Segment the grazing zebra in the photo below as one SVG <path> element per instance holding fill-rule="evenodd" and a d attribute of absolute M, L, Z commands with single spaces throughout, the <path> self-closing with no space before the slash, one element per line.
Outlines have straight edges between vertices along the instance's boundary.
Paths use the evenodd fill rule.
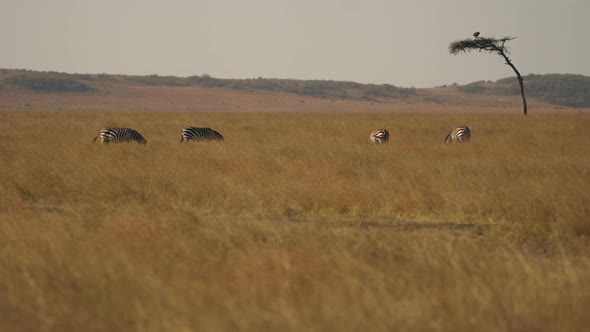
<path fill-rule="evenodd" d="M 222 135 L 218 132 L 210 128 L 206 127 L 187 127 L 182 130 L 181 135 L 181 139 L 180 143 L 185 142 L 191 141 L 208 140 L 214 140 L 223 141 L 224 139 Z"/>
<path fill-rule="evenodd" d="M 461 126 L 463 127 L 458 127 L 454 129 L 446 136 L 445 143 L 447 144 L 455 142 L 466 142 L 470 140 L 470 137 L 471 133 L 470 128 L 466 126 Z"/>
<path fill-rule="evenodd" d="M 380 130 L 373 131 L 370 136 L 370 141 L 373 143 L 383 144 L 388 142 L 389 138 L 389 132 L 385 129 L 378 129 Z"/>
<path fill-rule="evenodd" d="M 128 142 L 135 141 L 141 144 L 146 144 L 147 141 L 140 133 L 133 129 L 129 128 L 105 128 L 100 131 L 100 133 L 93 139 L 93 143 L 100 137 L 101 144 L 107 144 L 111 142 L 117 143 L 120 142 Z"/>

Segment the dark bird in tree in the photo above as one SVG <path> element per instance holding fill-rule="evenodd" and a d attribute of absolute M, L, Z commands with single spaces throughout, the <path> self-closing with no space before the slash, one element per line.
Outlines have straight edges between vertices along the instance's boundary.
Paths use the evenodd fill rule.
<path fill-rule="evenodd" d="M 451 55 L 456 55 L 462 52 L 468 52 L 473 51 L 494 53 L 501 56 L 505 60 L 505 64 L 511 67 L 516 74 L 520 87 L 523 104 L 524 115 L 527 115 L 527 107 L 524 89 L 523 79 L 519 72 L 509 58 L 509 52 L 505 44 L 507 42 L 515 39 L 515 37 L 510 37 L 510 36 L 501 38 L 489 37 L 479 37 L 479 31 L 474 34 L 474 39 L 469 38 L 469 39 L 460 40 L 453 42 L 449 45 L 449 51 Z"/>
<path fill-rule="evenodd" d="M 473 37 L 477 38 L 480 34 L 480 32 L 478 31 L 474 33 L 473 36 Z"/>

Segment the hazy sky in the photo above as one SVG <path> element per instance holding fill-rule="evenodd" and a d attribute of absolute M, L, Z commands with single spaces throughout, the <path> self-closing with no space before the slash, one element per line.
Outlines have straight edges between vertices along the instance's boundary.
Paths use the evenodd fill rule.
<path fill-rule="evenodd" d="M 475 53 L 452 56 L 448 53 L 449 42 L 468 37 L 477 29 L 484 36 L 514 36 L 519 37 L 508 44 L 514 63 L 522 74 L 571 73 L 590 75 L 590 0 L 255 0 L 94 0 L 0 0 L 0 68 L 18 68 L 76 73 L 149 74 L 185 76 L 206 74 L 222 78 L 279 78 L 343 80 L 377 84 L 386 83 L 407 87 L 429 87 L 456 82 L 461 84 L 481 80 L 493 80 L 514 75 L 498 56 Z"/>

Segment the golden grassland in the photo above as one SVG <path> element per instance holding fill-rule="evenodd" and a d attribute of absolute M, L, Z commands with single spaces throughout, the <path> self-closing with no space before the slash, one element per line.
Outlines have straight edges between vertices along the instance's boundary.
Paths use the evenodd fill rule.
<path fill-rule="evenodd" d="M 590 324 L 590 115 L 395 114 L 197 113 L 56 112 L 1 112 L 0 121 L 0 330 L 5 331 L 447 331 L 585 331 Z M 105 126 L 130 126 L 145 135 L 149 144 L 92 144 L 92 140 Z M 223 133 L 224 143 L 178 144 L 183 126 L 209 126 Z M 444 137 L 452 127 L 465 124 L 472 128 L 472 143 L 445 146 Z M 383 126 L 391 131 L 391 144 L 379 146 L 369 144 L 368 133 Z"/>

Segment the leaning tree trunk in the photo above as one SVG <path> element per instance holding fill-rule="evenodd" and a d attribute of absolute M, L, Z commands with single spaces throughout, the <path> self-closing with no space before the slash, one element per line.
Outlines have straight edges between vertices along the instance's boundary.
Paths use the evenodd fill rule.
<path fill-rule="evenodd" d="M 525 96 L 524 89 L 523 79 L 521 75 L 514 65 L 512 63 L 507 55 L 502 51 L 500 51 L 500 53 L 504 58 L 506 62 L 506 64 L 510 66 L 516 74 L 520 86 L 520 90 L 523 103 L 523 107 L 524 115 L 527 115 L 527 105 Z"/>
<path fill-rule="evenodd" d="M 518 80 L 520 87 L 521 95 L 523 103 L 523 107 L 524 115 L 527 115 L 527 105 L 525 96 L 524 89 L 523 79 L 519 72 L 517 71 L 515 67 L 510 64 L 514 70 L 517 75 Z"/>

